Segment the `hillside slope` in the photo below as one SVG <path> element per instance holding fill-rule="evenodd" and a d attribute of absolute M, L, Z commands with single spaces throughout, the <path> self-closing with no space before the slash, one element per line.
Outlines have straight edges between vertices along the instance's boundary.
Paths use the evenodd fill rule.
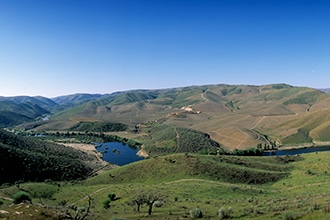
<path fill-rule="evenodd" d="M 34 138 L 12 134 L 3 130 L 0 130 L 0 177 L 1 175 L 0 185 L 4 183 L 13 183 L 17 181 L 43 181 L 47 179 L 56 181 L 77 179 L 86 177 L 87 174 L 93 170 L 87 163 L 89 161 L 96 160 L 92 156 L 77 150 L 46 141 L 38 140 Z"/>
<path fill-rule="evenodd" d="M 14 103 L 21 104 L 28 103 L 32 103 L 41 107 L 42 108 L 49 110 L 56 106 L 58 104 L 56 103 L 50 99 L 45 97 L 39 96 L 32 97 L 28 96 L 20 96 L 8 97 L 4 97 L 0 96 L 0 101 L 5 101 L 5 100 L 9 101 L 13 101 Z"/>
<path fill-rule="evenodd" d="M 152 122 L 164 123 L 197 130 L 210 134 L 211 138 L 228 149 L 243 149 L 249 147 L 254 147 L 260 144 L 270 144 L 270 140 L 280 144 L 285 143 L 284 139 L 293 133 L 284 133 L 281 124 L 291 120 L 295 120 L 304 115 L 311 115 L 327 107 L 330 99 L 328 95 L 318 90 L 302 87 L 296 87 L 284 84 L 275 84 L 262 86 L 238 85 L 210 85 L 158 90 L 140 90 L 123 92 L 102 97 L 58 113 L 53 118 L 56 122 L 63 121 L 73 124 L 86 120 L 119 122 L 127 124 L 132 127 L 137 124 Z M 323 117 L 322 122 L 315 124 L 315 137 L 321 135 L 320 140 L 328 140 L 323 135 L 327 130 L 327 119 Z M 299 123 L 290 123 L 290 129 L 297 132 L 300 127 Z M 45 128 L 52 128 L 50 124 Z"/>
<path fill-rule="evenodd" d="M 197 178 L 206 179 L 224 182 L 251 184 L 262 184 L 274 182 L 289 175 L 292 166 L 288 162 L 298 161 L 302 159 L 298 157 L 281 157 L 276 158 L 250 157 L 206 156 L 194 154 L 169 154 L 171 155 L 162 156 L 137 162 L 100 174 L 95 177 L 89 178 L 86 183 L 87 185 L 125 183 L 158 183 L 183 179 L 184 178 Z"/>
<path fill-rule="evenodd" d="M 123 123 L 129 125 L 132 130 L 135 125 L 155 123 L 160 124 L 169 124 L 199 131 L 209 134 L 211 138 L 225 148 L 233 150 L 254 147 L 260 144 L 265 145 L 290 143 L 285 139 L 294 134 L 299 138 L 289 138 L 300 143 L 319 141 L 330 141 L 326 136 L 329 127 L 327 117 L 322 117 L 322 112 L 326 112 L 330 103 L 330 96 L 322 91 L 304 87 L 296 87 L 285 84 L 277 84 L 260 86 L 246 85 L 220 85 L 194 86 L 179 88 L 156 90 L 139 90 L 116 93 L 94 97 L 89 102 L 85 98 L 83 103 L 53 114 L 51 120 L 37 129 L 67 129 L 82 121 L 106 121 Z M 307 138 L 301 135 L 301 131 L 306 130 L 302 124 L 306 120 L 310 121 Z M 319 123 L 317 118 L 322 118 L 323 122 Z"/>
<path fill-rule="evenodd" d="M 51 113 L 47 110 L 39 106 L 38 104 L 30 102 L 18 103 L 8 100 L 2 100 L 4 101 L 0 101 L 0 127 L 4 127 L 21 124 L 22 123 L 32 121 L 41 116 L 45 114 Z"/>

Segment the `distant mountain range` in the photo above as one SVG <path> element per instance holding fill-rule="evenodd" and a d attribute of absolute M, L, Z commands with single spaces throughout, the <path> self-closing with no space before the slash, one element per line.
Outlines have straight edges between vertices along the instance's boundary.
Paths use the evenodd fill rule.
<path fill-rule="evenodd" d="M 273 141 L 279 144 L 312 143 L 323 141 L 330 141 L 329 133 L 330 129 L 330 97 L 327 93 L 330 89 L 317 90 L 305 87 L 296 87 L 285 84 L 277 84 L 260 86 L 246 85 L 221 85 L 194 86 L 178 88 L 153 90 L 137 90 L 120 92 L 109 94 L 75 94 L 53 98 L 20 96 L 14 97 L 0 97 L 0 127 L 7 127 L 29 122 L 27 127 L 43 130 L 65 130 L 82 121 L 104 121 L 125 123 L 133 128 L 137 124 L 143 124 L 153 122 L 170 124 L 204 132 L 210 135 L 213 140 L 228 148 L 245 148 L 259 144 L 266 144 Z M 50 115 L 50 119 L 41 123 L 40 119 L 46 115 Z"/>
<path fill-rule="evenodd" d="M 320 90 L 325 92 L 329 94 L 330 92 L 330 88 L 326 88 L 324 89 L 320 89 Z"/>

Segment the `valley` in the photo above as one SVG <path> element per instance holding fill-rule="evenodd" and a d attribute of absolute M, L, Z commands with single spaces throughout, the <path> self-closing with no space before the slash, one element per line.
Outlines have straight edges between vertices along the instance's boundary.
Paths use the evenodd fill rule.
<path fill-rule="evenodd" d="M 280 147 L 291 143 L 293 139 L 294 144 L 310 144 L 329 141 L 327 134 L 329 130 L 328 105 L 330 101 L 329 95 L 314 89 L 302 87 L 296 87 L 284 84 L 279 84 L 260 86 L 236 85 L 219 85 L 196 86 L 158 90 L 139 90 L 100 95 L 81 94 L 58 97 L 54 99 L 58 104 L 44 109 L 51 112 L 50 120 L 27 123 L 20 128 L 39 131 L 57 130 L 62 131 L 67 130 L 81 122 L 101 122 L 106 121 L 124 123 L 133 131 L 135 125 L 148 126 L 152 124 L 165 124 L 199 131 L 210 135 L 212 139 L 218 143 L 224 148 L 231 151 L 235 149 L 246 149 L 250 147 L 255 147 L 259 144 L 266 145 L 275 144 Z"/>
<path fill-rule="evenodd" d="M 137 90 L 106 94 L 78 94 L 58 97 L 51 99 L 40 97 L 0 97 L 0 124 L 2 128 L 0 134 L 1 165 L 0 176 L 0 219 L 188 219 L 330 219 L 329 169 L 330 152 L 315 152 L 301 155 L 260 157 L 265 150 L 320 146 L 329 146 L 330 116 L 329 112 L 330 96 L 326 93 L 310 88 L 279 84 L 258 86 L 246 85 L 227 85 L 221 84 L 154 90 Z M 121 142 L 138 149 L 146 159 L 120 166 L 102 161 L 102 154 L 96 150 L 96 143 Z M 16 197 L 24 194 L 29 202 L 14 204 Z M 121 154 L 118 147 L 109 151 Z"/>

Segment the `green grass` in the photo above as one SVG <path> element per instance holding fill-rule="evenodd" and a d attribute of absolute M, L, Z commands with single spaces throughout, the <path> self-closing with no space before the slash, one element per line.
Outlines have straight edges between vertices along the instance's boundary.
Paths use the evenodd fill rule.
<path fill-rule="evenodd" d="M 299 129 L 298 132 L 283 139 L 282 144 L 295 144 L 300 143 L 298 144 L 305 143 L 312 143 L 313 139 L 309 136 L 309 132 L 307 130 L 303 129 Z"/>
<path fill-rule="evenodd" d="M 329 188 L 329 164 L 330 152 L 304 154 L 297 160 L 289 162 L 289 157 L 220 157 L 221 162 L 214 160 L 215 156 L 202 156 L 192 155 L 188 158 L 181 154 L 155 158 L 135 163 L 102 173 L 85 181 L 78 183 L 61 183 L 57 184 L 35 183 L 28 183 L 20 184 L 20 188 L 28 190 L 31 195 L 45 190 L 52 197 L 45 196 L 44 203 L 48 205 L 57 206 L 61 203 L 72 204 L 79 206 L 87 206 L 87 195 L 92 196 L 92 204 L 93 219 L 97 218 L 102 220 L 115 218 L 136 219 L 184 219 L 189 216 L 189 210 L 198 207 L 202 212 L 205 219 L 217 219 L 217 212 L 222 206 L 227 210 L 230 206 L 233 210 L 232 219 L 298 219 L 329 219 L 329 214 L 328 210 L 330 197 Z M 248 172 L 249 169 L 260 170 L 288 171 L 289 175 L 277 181 L 259 185 L 239 183 L 238 181 L 231 182 L 221 179 L 217 180 L 203 172 L 198 174 L 199 168 L 197 164 L 214 163 L 222 170 L 224 165 L 231 168 L 240 167 Z M 136 206 L 130 202 L 140 192 L 157 191 L 162 197 L 164 204 L 161 208 L 154 207 L 152 216 L 146 216 L 147 206 L 143 205 L 140 212 L 136 212 Z M 5 201 L 0 209 L 12 212 L 24 209 L 27 214 L 33 214 L 30 209 L 25 208 L 9 207 L 9 202 Z M 7 196 L 15 194 L 19 189 L 15 186 L 0 189 L 0 196 Z M 117 200 L 110 202 L 110 209 L 103 208 L 103 202 L 108 199 L 108 194 L 116 194 Z M 36 207 L 31 210 L 37 209 L 45 215 L 52 215 L 40 207 Z M 39 203 L 38 199 L 33 198 L 33 203 Z M 198 173 L 191 173 L 190 170 Z"/>
<path fill-rule="evenodd" d="M 262 157 L 246 157 L 224 156 L 219 156 L 176 154 L 156 157 L 146 160 L 133 163 L 125 166 L 119 169 L 108 171 L 91 178 L 86 181 L 87 185 L 102 184 L 127 183 L 133 182 L 136 183 L 156 183 L 172 181 L 188 178 L 199 178 L 208 180 L 228 182 L 229 183 L 251 183 L 262 184 L 272 182 L 288 176 L 291 167 L 290 162 L 301 159 L 299 157 L 277 158 L 266 160 Z"/>
<path fill-rule="evenodd" d="M 310 105 L 314 104 L 322 93 L 321 91 L 310 91 L 306 92 L 299 94 L 295 97 L 285 101 L 286 102 L 283 102 L 284 105 L 295 104 L 310 104 Z"/>
<path fill-rule="evenodd" d="M 75 131 L 92 132 L 109 132 L 124 131 L 128 129 L 128 126 L 124 124 L 120 123 L 104 122 L 86 122 L 82 121 L 70 128 L 71 131 Z"/>
<path fill-rule="evenodd" d="M 146 150 L 149 154 L 153 156 L 160 155 L 175 153 L 180 153 L 189 152 L 194 153 L 198 152 L 202 150 L 214 149 L 218 149 L 220 147 L 219 144 L 212 140 L 209 135 L 192 129 L 189 129 L 167 124 L 150 123 L 150 124 L 144 126 L 141 132 L 147 134 L 145 138 L 139 141 L 143 143 L 145 152 Z"/>

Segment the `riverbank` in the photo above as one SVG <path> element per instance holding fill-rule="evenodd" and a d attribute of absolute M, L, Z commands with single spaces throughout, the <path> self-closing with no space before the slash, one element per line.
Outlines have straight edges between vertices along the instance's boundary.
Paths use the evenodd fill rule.
<path fill-rule="evenodd" d="M 297 144 L 295 145 L 283 145 L 279 147 L 278 146 L 278 150 L 290 150 L 297 149 L 310 148 L 315 147 L 330 146 L 330 142 L 318 142 L 316 141 L 312 143 Z"/>
<path fill-rule="evenodd" d="M 139 150 L 136 154 L 137 155 L 144 158 L 148 158 L 149 156 L 149 154 L 143 149 L 143 145 L 142 145 Z"/>
<path fill-rule="evenodd" d="M 94 145 L 92 144 L 73 143 L 72 143 L 59 143 L 67 147 L 70 147 L 84 152 L 95 157 L 95 164 L 98 166 L 105 166 L 110 164 L 102 159 L 102 154 L 98 151 L 96 149 Z"/>

